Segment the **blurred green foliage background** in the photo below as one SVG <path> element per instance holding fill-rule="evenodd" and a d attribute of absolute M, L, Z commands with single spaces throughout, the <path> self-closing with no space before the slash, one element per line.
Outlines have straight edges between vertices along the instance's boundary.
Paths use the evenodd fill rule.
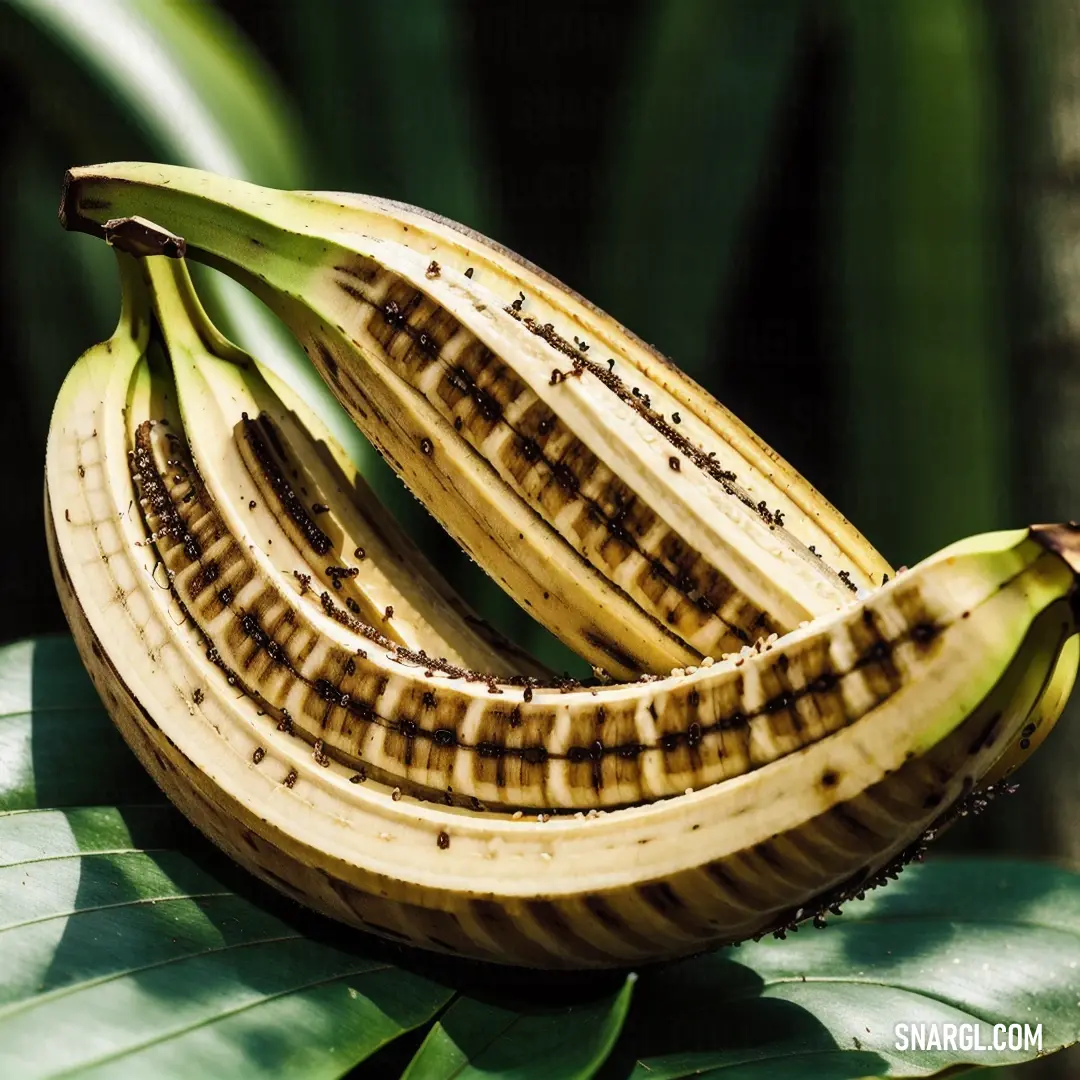
<path fill-rule="evenodd" d="M 42 540 L 41 471 L 50 406 L 68 365 L 110 331 L 118 305 L 109 253 L 86 238 L 62 234 L 54 219 L 60 181 L 67 165 L 147 157 L 229 172 L 275 186 L 357 190 L 416 203 L 484 231 L 566 281 L 674 358 L 820 486 L 894 563 L 911 563 L 953 539 L 982 530 L 1080 514 L 1080 0 L 553 0 L 504 4 L 488 0 L 219 0 L 0 0 L 0 172 L 7 208 L 0 254 L 0 315 L 6 379 L 0 402 L 0 472 L 11 513 L 0 549 L 0 598 L 6 639 L 63 628 Z M 952 842 L 1080 859 L 1080 719 L 1074 706 L 1007 812 Z M 524 643 L 565 661 L 553 644 L 450 546 L 436 526 L 369 452 L 375 486 L 483 611 Z M 268 329 L 249 307 L 233 316 L 231 330 L 254 349 Z"/>

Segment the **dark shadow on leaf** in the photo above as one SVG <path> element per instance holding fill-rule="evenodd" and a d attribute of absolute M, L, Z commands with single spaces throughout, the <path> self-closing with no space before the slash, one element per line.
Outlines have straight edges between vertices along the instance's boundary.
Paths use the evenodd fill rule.
<path fill-rule="evenodd" d="M 625 971 L 547 972 L 467 960 L 418 949 L 384 939 L 317 914 L 261 882 L 195 833 L 186 853 L 234 891 L 309 939 L 356 955 L 379 960 L 502 1008 L 535 1008 L 553 1004 L 572 1005 L 615 994 L 625 978 Z"/>
<path fill-rule="evenodd" d="M 781 1061 L 789 1055 L 844 1051 L 824 1025 L 809 1011 L 791 1002 L 760 997 L 766 985 L 758 974 L 745 966 L 728 950 L 654 970 L 649 977 L 641 978 L 622 1036 L 598 1077 L 602 1080 L 619 1080 L 632 1074 L 636 1062 L 642 1059 L 678 1056 L 687 1060 L 687 1075 L 691 1074 L 693 1058 L 718 1058 L 730 1061 Z M 839 1074 L 843 1076 L 876 1075 L 885 1065 L 884 1059 L 873 1053 L 859 1054 L 862 1071 Z"/>
<path fill-rule="evenodd" d="M 884 890 L 875 890 L 870 900 L 848 906 L 843 917 L 830 923 L 842 932 L 843 957 L 855 968 L 872 965 L 878 970 L 888 970 L 886 965 L 915 957 L 931 958 L 965 935 L 965 921 L 1023 924 L 1025 910 L 1045 899 L 1056 886 L 1046 875 L 1017 873 L 1007 861 L 952 859 L 939 861 L 928 859 L 919 872 L 902 877 Z M 844 927 L 863 922 L 880 924 L 880 938 L 864 933 L 844 933 Z M 998 887 L 1001 878 L 1008 875 L 1007 893 Z"/>
<path fill-rule="evenodd" d="M 353 1038 L 372 1041 L 367 1052 L 433 1016 L 450 994 L 400 962 L 400 957 L 309 913 L 288 910 L 288 904 L 231 865 L 175 813 L 169 810 L 168 839 L 177 841 L 181 849 L 84 856 L 75 899 L 39 989 L 57 991 L 90 980 L 130 979 L 136 990 L 130 1000 L 151 1000 L 150 1025 L 140 1030 L 137 1005 L 129 1029 L 119 1028 L 121 1043 L 168 1038 L 175 1014 L 178 1028 L 252 1005 L 252 1015 L 266 998 L 270 1010 L 288 1009 L 287 995 L 296 990 L 311 995 L 308 1008 L 299 1007 L 307 1025 L 303 1039 L 333 1045 L 336 1026 L 344 1020 L 364 1028 Z M 266 1019 L 229 1029 L 229 1043 L 242 1048 L 245 1062 L 268 1075 L 296 1052 L 297 1034 L 273 1010 Z M 133 836 L 162 840 L 143 819 L 148 808 L 129 807 L 122 814 Z M 190 893 L 192 898 L 168 899 Z"/>
<path fill-rule="evenodd" d="M 164 801 L 161 794 L 132 754 L 107 716 L 69 636 L 38 638 L 34 645 L 31 674 L 32 715 L 27 719 L 31 727 L 31 783 L 5 800 L 3 809 L 58 808 L 85 805 L 116 805 Z"/>

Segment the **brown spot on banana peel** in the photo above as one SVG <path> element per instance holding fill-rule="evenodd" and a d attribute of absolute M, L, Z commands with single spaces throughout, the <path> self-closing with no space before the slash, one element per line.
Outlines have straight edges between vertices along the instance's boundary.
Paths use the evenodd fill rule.
<path fill-rule="evenodd" d="M 450 324 L 442 334 L 429 333 L 431 312 L 443 310 L 431 305 L 419 290 L 402 286 L 381 304 L 365 300 L 363 291 L 347 283 L 338 283 L 355 301 L 371 305 L 373 332 L 384 348 L 389 349 L 396 335 L 406 334 L 415 345 L 423 345 L 420 351 L 430 362 L 441 345 L 440 338 L 453 331 L 456 323 Z M 462 370 L 460 393 L 468 392 L 475 401 L 477 415 L 467 428 L 477 438 L 485 437 L 491 425 L 502 417 L 502 406 L 489 391 L 478 385 L 479 371 L 466 372 L 460 361 L 467 356 L 484 358 L 485 365 L 494 361 L 494 354 L 478 346 L 473 349 L 461 349 L 457 355 L 457 366 L 450 371 L 449 382 L 455 384 L 454 371 Z M 708 595 L 710 587 L 703 584 L 700 601 L 680 606 L 677 622 L 691 620 L 683 629 L 685 634 L 695 634 L 707 618 L 715 618 L 722 605 L 722 598 Z M 669 574 L 669 586 L 694 589 L 691 574 L 695 572 L 693 554 L 688 552 L 689 565 L 674 568 Z M 511 378 L 505 365 L 500 365 L 500 393 L 505 393 L 506 380 Z M 737 627 L 732 632 L 741 643 L 748 639 L 747 631 Z M 563 475 L 565 462 L 551 464 L 552 475 Z M 544 497 L 550 501 L 555 492 L 567 485 L 557 484 L 547 490 Z M 428 321 L 415 325 L 418 309 L 428 313 L 424 316 Z M 548 518 L 558 512 L 559 506 L 554 504 L 545 511 Z M 589 514 L 602 520 L 604 515 L 594 505 Z M 663 609 L 652 614 L 669 616 L 668 610 Z M 575 478 L 574 491 L 580 489 L 580 480 Z M 748 611 L 745 616 L 753 621 L 754 611 Z M 461 416 L 455 416 L 455 427 L 461 423 Z M 477 421 L 487 426 L 476 431 Z M 729 586 L 725 591 L 729 596 L 732 592 Z M 407 354 L 401 362 L 409 362 Z M 737 610 L 745 610 L 742 604 Z"/>
<path fill-rule="evenodd" d="M 576 366 L 592 374 L 625 404 L 630 406 L 670 443 L 685 458 L 714 480 L 729 494 L 734 496 L 768 525 L 781 532 L 793 549 L 812 565 L 844 585 L 849 591 L 858 592 L 846 570 L 836 570 L 824 564 L 819 556 L 784 528 L 783 514 L 779 511 L 770 511 L 762 500 L 757 502 L 737 483 L 737 476 L 719 465 L 711 456 L 700 449 L 686 436 L 667 423 L 665 419 L 651 408 L 648 400 L 626 385 L 614 371 L 613 361 L 608 367 L 583 359 L 577 349 L 555 332 L 550 324 L 540 324 L 530 316 L 523 316 L 519 307 L 509 305 L 503 310 L 558 352 L 573 358 Z M 680 471 L 680 457 L 670 457 L 668 466 L 674 471 Z M 680 424 L 682 419 L 677 412 L 672 415 L 675 423 Z"/>
<path fill-rule="evenodd" d="M 250 452 L 240 454 L 250 472 L 273 492 L 280 505 L 295 525 L 306 544 L 319 556 L 324 556 L 332 549 L 332 542 L 323 530 L 318 527 L 285 475 L 283 460 L 285 451 L 269 417 L 261 416 L 253 420 L 243 412 L 241 423 L 242 435 L 241 448 Z"/>

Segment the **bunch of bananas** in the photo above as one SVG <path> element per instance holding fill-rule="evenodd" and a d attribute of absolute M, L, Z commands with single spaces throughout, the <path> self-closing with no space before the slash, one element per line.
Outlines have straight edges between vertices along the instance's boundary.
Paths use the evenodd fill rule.
<path fill-rule="evenodd" d="M 962 799 L 982 798 L 1039 743 L 1059 715 L 1077 672 L 1075 592 L 1080 530 L 1062 524 L 965 539 L 900 575 L 799 475 L 692 381 L 581 297 L 485 237 L 411 207 L 353 195 L 278 192 L 182 168 L 125 163 L 73 170 L 65 180 L 62 223 L 107 238 L 117 251 L 124 300 L 117 332 L 75 364 L 55 404 L 46 460 L 49 542 L 57 586 L 83 658 L 118 728 L 171 800 L 229 855 L 280 890 L 340 920 L 429 949 L 536 967 L 610 966 L 681 955 L 817 918 L 891 870 Z M 533 615 L 595 667 L 587 684 L 553 676 L 484 626 L 380 507 L 351 462 L 303 400 L 214 330 L 190 285 L 185 254 L 230 274 L 256 292 L 283 319 L 364 434 L 467 552 Z"/>

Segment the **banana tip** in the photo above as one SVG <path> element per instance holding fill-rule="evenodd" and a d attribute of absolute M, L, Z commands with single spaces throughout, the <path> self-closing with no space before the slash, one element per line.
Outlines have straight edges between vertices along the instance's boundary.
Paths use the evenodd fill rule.
<path fill-rule="evenodd" d="M 1044 547 L 1060 556 L 1075 573 L 1080 573 L 1080 523 L 1071 521 L 1063 523 L 1035 525 L 1030 528 L 1031 537 Z"/>
<path fill-rule="evenodd" d="M 68 169 L 64 175 L 57 217 L 65 230 L 86 233 L 106 242 L 121 251 L 137 256 L 163 255 L 173 258 L 184 258 L 186 251 L 185 239 L 141 217 L 108 216 L 107 211 L 113 209 L 111 196 L 101 190 L 100 181 L 106 181 L 114 187 L 130 182 L 104 174 L 95 166 Z"/>
<path fill-rule="evenodd" d="M 61 226 L 68 231 L 87 233 L 99 239 L 104 238 L 103 226 L 91 216 L 87 216 L 83 211 L 103 208 L 107 205 L 103 200 L 85 196 L 83 189 L 84 170 L 69 169 L 65 173 L 63 181 L 58 216 Z"/>

